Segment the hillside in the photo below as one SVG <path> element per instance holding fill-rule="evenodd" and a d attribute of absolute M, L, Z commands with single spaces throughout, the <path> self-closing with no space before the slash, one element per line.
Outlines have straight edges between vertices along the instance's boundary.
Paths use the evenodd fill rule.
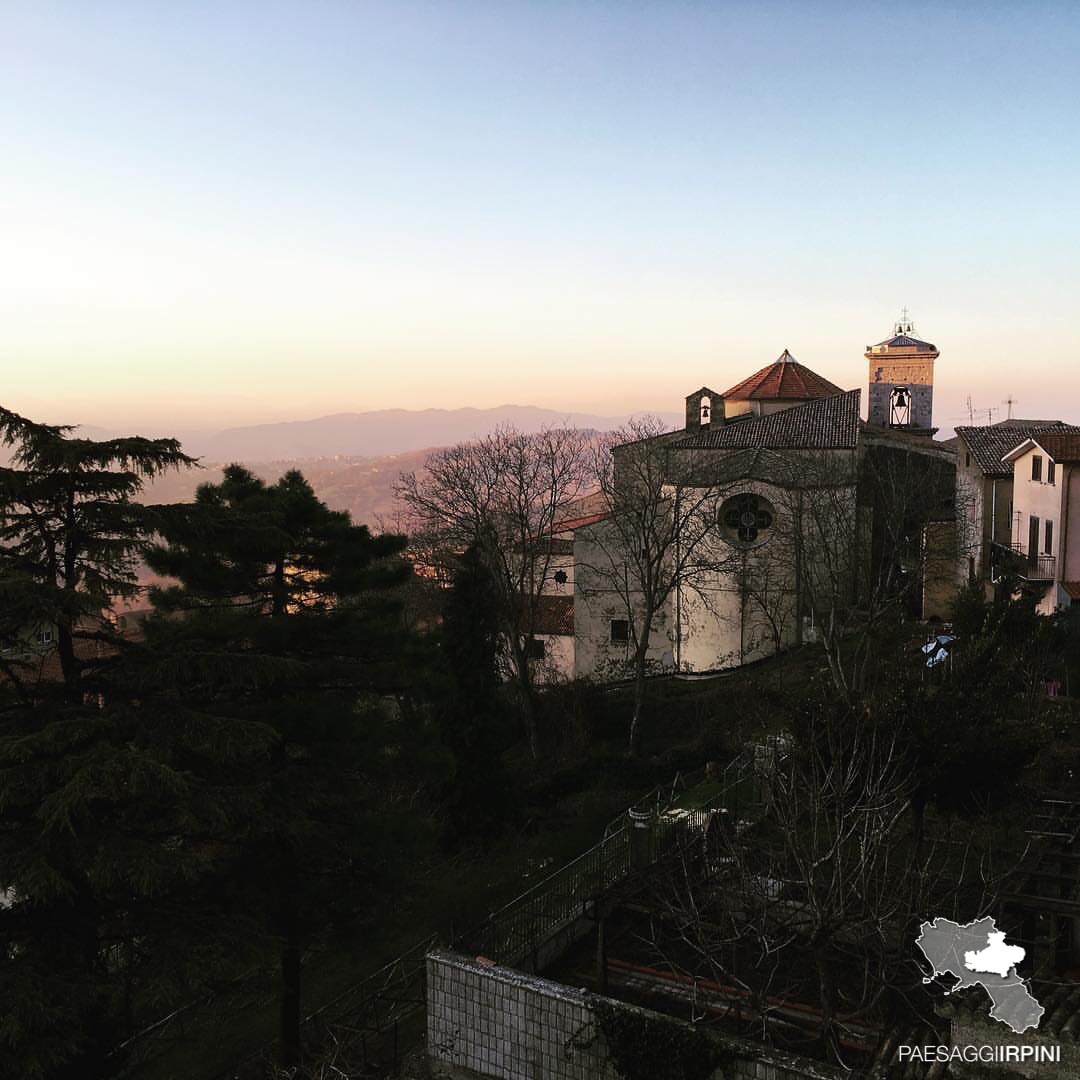
<path fill-rule="evenodd" d="M 344 456 L 369 458 L 404 453 L 426 447 L 450 445 L 491 431 L 507 424 L 529 433 L 548 427 L 569 427 L 609 430 L 626 421 L 626 416 L 605 416 L 552 410 L 529 406 L 506 405 L 495 408 L 428 409 L 420 410 L 394 409 L 363 412 L 346 412 L 314 419 L 229 428 L 215 433 L 179 433 L 186 450 L 211 462 L 299 460 Z M 673 426 L 682 421 L 675 413 L 660 418 Z"/>
<path fill-rule="evenodd" d="M 342 457 L 300 461 L 278 461 L 248 464 L 252 471 L 267 481 L 272 481 L 291 468 L 299 468 L 312 484 L 317 494 L 333 509 L 349 511 L 355 521 L 376 528 L 393 528 L 395 518 L 400 509 L 392 491 L 400 473 L 421 470 L 430 448 L 398 454 L 370 458 Z M 191 501 L 199 484 L 221 480 L 223 466 L 212 465 L 161 477 L 144 490 L 143 501 L 167 503 Z"/>
<path fill-rule="evenodd" d="M 561 425 L 605 432 L 626 423 L 627 416 L 604 417 L 585 413 L 564 413 L 532 406 L 507 405 L 489 409 L 399 409 L 343 413 L 307 420 L 228 428 L 218 431 L 165 431 L 133 424 L 121 431 L 86 425 L 77 430 L 81 437 L 101 440 L 132 433 L 180 438 L 184 451 L 200 458 L 200 468 L 164 475 L 145 488 L 141 499 L 146 502 L 166 503 L 191 501 L 199 484 L 220 480 L 225 462 L 241 461 L 266 481 L 272 481 L 291 468 L 300 468 L 320 496 L 331 508 L 349 511 L 355 521 L 377 528 L 392 526 L 401 509 L 394 495 L 394 485 L 402 472 L 419 471 L 431 450 L 480 436 L 507 424 L 527 433 Z M 656 414 L 668 426 L 681 425 L 682 417 L 674 414 Z M 0 465 L 8 464 L 10 452 L 0 446 Z"/>

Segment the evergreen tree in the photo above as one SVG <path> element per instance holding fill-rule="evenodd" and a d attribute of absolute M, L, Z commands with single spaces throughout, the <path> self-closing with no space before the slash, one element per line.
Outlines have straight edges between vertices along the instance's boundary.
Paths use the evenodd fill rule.
<path fill-rule="evenodd" d="M 0 941 L 0 1075 L 7 1077 L 100 1077 L 117 1064 L 108 1054 L 124 1030 L 134 987 L 166 995 L 160 955 L 184 920 L 162 920 L 158 897 L 198 878 L 198 861 L 179 839 L 189 827 L 194 794 L 176 756 L 181 735 L 154 722 L 124 687 L 121 671 L 128 644 L 107 618 L 112 599 L 135 593 L 137 560 L 163 515 L 133 501 L 145 479 L 191 463 L 174 440 L 116 439 L 98 442 L 72 437 L 71 428 L 38 424 L 0 408 L 0 442 L 15 449 L 12 465 L 0 469 L 0 836 Z"/>
<path fill-rule="evenodd" d="M 499 663 L 501 638 L 497 596 L 481 552 L 473 545 L 466 550 L 457 564 L 444 612 L 441 637 L 446 687 L 442 695 L 441 724 L 443 742 L 452 756 L 453 768 L 446 793 L 450 828 L 459 833 L 489 835 L 504 827 L 512 808 L 512 796 L 502 756 L 514 740 L 514 730 L 500 693 Z"/>
<path fill-rule="evenodd" d="M 167 660 L 157 678 L 174 689 L 177 706 L 214 717 L 229 734 L 231 752 L 210 763 L 209 782 L 229 788 L 233 803 L 217 839 L 222 851 L 221 901 L 224 911 L 251 911 L 280 947 L 281 1057 L 287 1065 L 300 1060 L 301 957 L 333 923 L 371 901 L 374 877 L 390 846 L 392 819 L 383 801 L 387 775 L 399 764 L 403 743 L 414 735 L 397 722 L 390 697 L 403 687 L 402 634 L 393 589 L 407 577 L 407 567 L 395 557 L 404 545 L 401 536 L 377 536 L 322 504 L 299 472 L 291 471 L 271 486 L 234 464 L 220 483 L 199 488 L 194 513 L 167 526 L 164 541 L 147 558 L 152 568 L 180 582 L 154 595 L 162 616 L 149 626 L 151 643 Z"/>

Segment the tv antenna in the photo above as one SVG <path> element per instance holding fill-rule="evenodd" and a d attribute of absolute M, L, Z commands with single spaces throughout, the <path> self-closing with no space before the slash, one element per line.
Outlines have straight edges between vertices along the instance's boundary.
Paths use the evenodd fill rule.
<path fill-rule="evenodd" d="M 1013 397 L 1010 392 L 1009 396 L 1001 403 L 1006 405 L 1008 409 L 1007 415 L 1008 419 L 1013 419 L 1013 406 L 1020 403 L 1019 401 Z"/>

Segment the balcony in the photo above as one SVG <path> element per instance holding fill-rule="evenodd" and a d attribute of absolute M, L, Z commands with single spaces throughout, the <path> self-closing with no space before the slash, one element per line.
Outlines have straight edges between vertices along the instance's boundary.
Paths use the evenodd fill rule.
<path fill-rule="evenodd" d="M 1018 545 L 993 542 L 991 552 L 991 563 L 997 577 L 1006 574 L 1031 583 L 1049 583 L 1056 580 L 1056 561 L 1055 556 L 1035 553 L 1029 555 Z"/>

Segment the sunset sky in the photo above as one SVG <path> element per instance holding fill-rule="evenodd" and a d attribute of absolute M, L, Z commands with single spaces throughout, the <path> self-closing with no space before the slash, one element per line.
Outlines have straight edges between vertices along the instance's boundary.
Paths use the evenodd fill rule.
<path fill-rule="evenodd" d="M 865 386 L 864 346 L 887 336 L 902 304 L 910 307 L 919 332 L 939 346 L 935 421 L 950 426 L 965 417 L 966 395 L 984 412 L 1013 394 L 1018 416 L 1080 416 L 1080 6 L 1070 3 L 881 4 L 585 2 L 217 2 L 0 0 L 0 403 L 40 418 L 118 426 L 216 426 L 375 408 L 523 404 L 606 413 L 679 409 L 683 395 L 705 383 L 720 391 L 787 349 L 841 386 Z"/>

